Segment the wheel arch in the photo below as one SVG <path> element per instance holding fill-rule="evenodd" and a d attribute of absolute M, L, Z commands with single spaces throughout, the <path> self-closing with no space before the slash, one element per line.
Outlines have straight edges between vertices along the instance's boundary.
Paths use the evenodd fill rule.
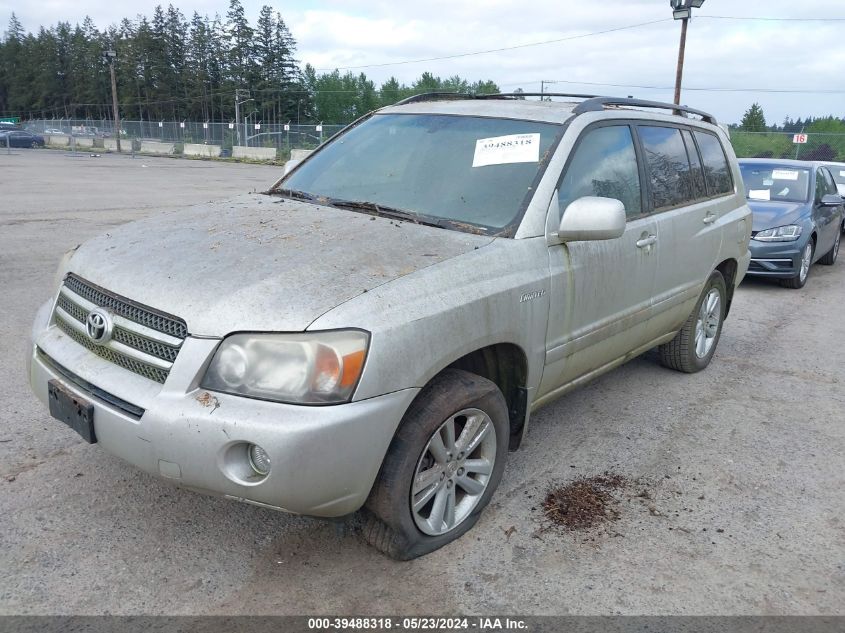
<path fill-rule="evenodd" d="M 499 387 L 507 403 L 510 427 L 509 450 L 516 450 L 521 442 L 528 413 L 528 392 L 527 388 L 528 366 L 528 358 L 521 346 L 511 343 L 499 343 L 486 346 L 469 353 L 454 361 L 445 369 L 452 368 L 461 369 L 488 379 Z"/>
<path fill-rule="evenodd" d="M 726 296 L 726 302 L 725 317 L 728 316 L 734 295 L 736 277 L 738 270 L 738 263 L 736 259 L 730 258 L 718 264 L 715 269 L 721 273 L 725 281 L 727 298 Z"/>
<path fill-rule="evenodd" d="M 496 384 L 504 396 L 508 409 L 510 431 L 509 450 L 516 450 L 520 444 L 529 413 L 529 392 L 527 387 L 529 364 L 527 355 L 521 346 L 507 342 L 501 342 L 480 347 L 450 362 L 439 370 L 428 380 L 427 385 L 448 369 L 460 369 L 487 379 Z"/>

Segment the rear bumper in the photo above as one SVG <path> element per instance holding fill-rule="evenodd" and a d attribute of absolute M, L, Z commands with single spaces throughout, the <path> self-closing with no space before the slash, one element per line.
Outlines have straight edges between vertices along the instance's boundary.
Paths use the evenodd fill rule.
<path fill-rule="evenodd" d="M 122 393 L 109 400 L 110 393 L 99 392 L 98 375 L 112 374 L 99 383 L 113 385 L 115 375 L 134 381 L 140 378 L 87 352 L 86 364 L 66 365 L 66 358 L 74 358 L 80 346 L 48 324 L 49 310 L 41 310 L 34 332 L 36 343 L 30 350 L 28 364 L 30 384 L 36 396 L 48 407 L 47 385 L 49 380 L 57 380 L 71 391 L 94 405 L 94 425 L 99 447 L 153 475 L 194 490 L 300 514 L 328 517 L 345 515 L 358 509 L 365 502 L 399 422 L 419 389 L 409 389 L 343 405 L 318 407 L 287 405 L 204 391 L 196 387 L 196 381 L 188 381 L 186 390 L 170 383 L 180 378 L 177 369 L 161 390 L 134 403 L 134 411 L 120 404 L 132 397 Z M 269 454 L 272 466 L 268 475 L 261 479 L 250 469 L 246 456 L 247 444 L 258 444 Z M 179 359 L 205 358 L 215 345 L 187 338 Z M 194 375 L 203 370 L 203 362 L 194 369 Z M 192 343 L 204 353 L 190 349 Z"/>

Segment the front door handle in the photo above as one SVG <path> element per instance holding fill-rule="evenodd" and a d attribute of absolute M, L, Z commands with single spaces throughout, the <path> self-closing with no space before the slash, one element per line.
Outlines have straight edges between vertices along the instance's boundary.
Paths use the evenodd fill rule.
<path fill-rule="evenodd" d="M 708 213 L 703 220 L 704 225 L 705 224 L 710 224 L 714 223 L 717 219 L 717 215 L 713 213 Z"/>
<path fill-rule="evenodd" d="M 635 243 L 638 248 L 646 248 L 651 246 L 657 242 L 657 236 L 652 234 L 642 238 Z"/>

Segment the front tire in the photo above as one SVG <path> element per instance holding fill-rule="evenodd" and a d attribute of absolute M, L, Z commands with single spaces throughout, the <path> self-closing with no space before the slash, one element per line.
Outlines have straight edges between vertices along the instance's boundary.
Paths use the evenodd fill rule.
<path fill-rule="evenodd" d="M 781 285 L 786 288 L 795 289 L 803 288 L 808 278 L 810 269 L 812 262 L 815 247 L 815 243 L 810 238 L 802 251 L 802 257 L 799 266 L 799 273 L 794 277 L 781 280 Z"/>
<path fill-rule="evenodd" d="M 369 543 L 393 559 L 408 560 L 429 553 L 458 538 L 474 525 L 498 486 L 504 469 L 508 446 L 509 424 L 507 405 L 501 392 L 493 382 L 464 370 L 448 369 L 437 376 L 422 390 L 405 415 L 387 453 L 378 477 L 365 506 L 366 522 L 363 533 Z"/>
<path fill-rule="evenodd" d="M 726 311 L 726 300 L 727 294 L 725 280 L 719 271 L 713 270 L 692 313 L 674 339 L 667 343 L 659 346 L 658 351 L 661 364 L 669 368 L 686 373 L 694 373 L 702 370 L 708 366 L 714 354 L 719 340 Z"/>

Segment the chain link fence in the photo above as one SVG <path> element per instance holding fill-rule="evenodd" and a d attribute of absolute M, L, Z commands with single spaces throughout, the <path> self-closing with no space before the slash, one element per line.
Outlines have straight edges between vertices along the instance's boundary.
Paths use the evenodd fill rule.
<path fill-rule="evenodd" d="M 203 155 L 231 156 L 238 153 L 234 147 L 275 149 L 277 158 L 286 158 L 292 149 L 314 149 L 346 126 L 335 124 L 267 124 L 249 119 L 240 123 L 157 121 L 121 121 L 121 140 L 125 150 L 138 149 L 144 142 L 173 144 L 173 153 L 183 153 L 185 145 L 212 145 Z M 821 133 L 748 132 L 731 130 L 731 141 L 738 157 L 781 158 L 845 162 L 845 134 Z M 44 119 L 25 122 L 24 126 L 31 131 L 47 135 L 74 137 L 80 139 L 93 138 L 95 148 L 104 146 L 102 139 L 115 138 L 113 121 L 108 119 Z"/>
<path fill-rule="evenodd" d="M 845 134 L 827 133 L 810 133 L 748 132 L 731 130 L 731 141 L 737 156 L 741 158 L 769 158 L 845 162 Z"/>
<path fill-rule="evenodd" d="M 206 145 L 224 157 L 232 155 L 235 148 L 256 148 L 275 149 L 279 158 L 287 157 L 292 149 L 314 149 L 346 126 L 335 124 L 265 124 L 251 119 L 240 123 L 156 121 L 121 121 L 121 144 L 123 150 L 138 149 L 146 143 L 149 147 L 156 143 L 173 144 L 172 153 L 182 153 L 187 145 Z M 114 121 L 107 119 L 43 119 L 26 121 L 23 125 L 26 129 L 55 139 L 60 145 L 67 145 L 67 139 L 94 139 L 93 146 L 110 148 L 110 143 L 104 141 L 115 138 Z"/>

